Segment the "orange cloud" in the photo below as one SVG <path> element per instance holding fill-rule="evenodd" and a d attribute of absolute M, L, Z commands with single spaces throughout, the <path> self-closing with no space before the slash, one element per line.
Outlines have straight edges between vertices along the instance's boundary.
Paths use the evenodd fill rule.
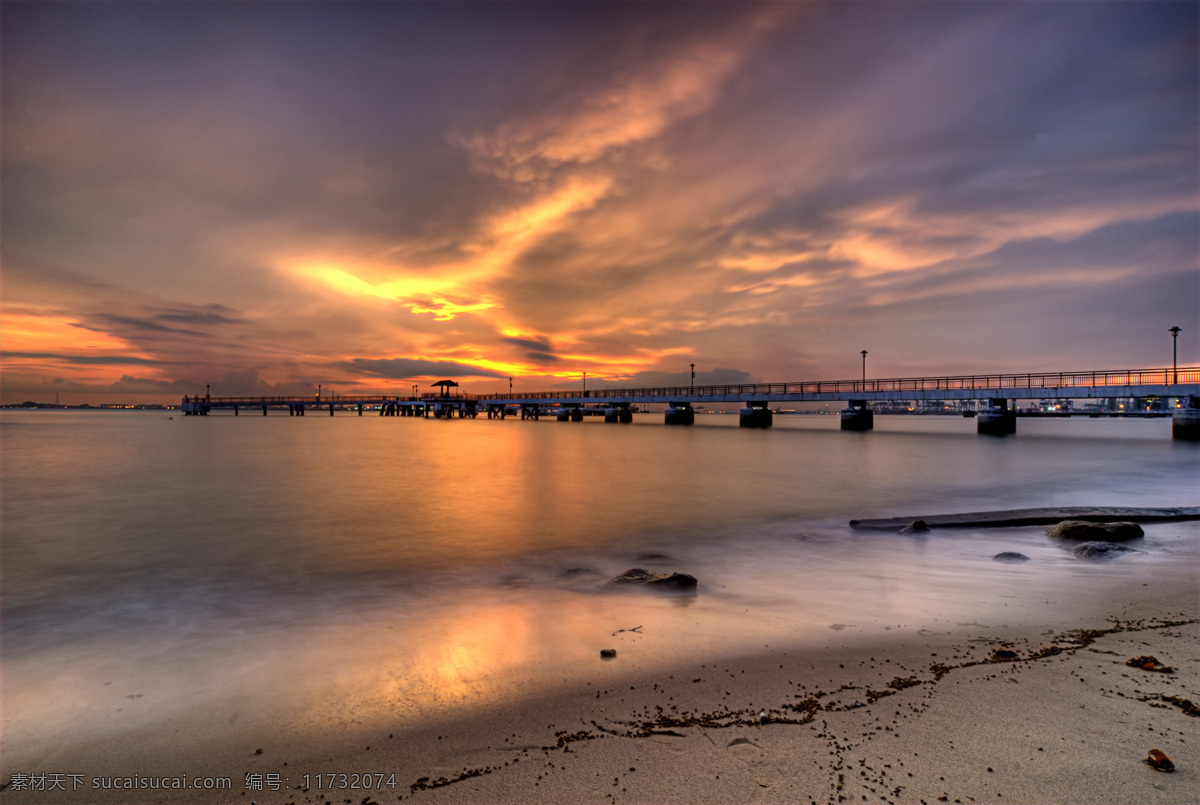
<path fill-rule="evenodd" d="M 497 213 L 481 224 L 479 233 L 462 250 L 467 256 L 458 261 L 416 268 L 394 263 L 351 256 L 283 258 L 277 262 L 284 273 L 305 284 L 332 289 L 352 298 L 374 298 L 399 302 L 415 314 L 432 313 L 438 321 L 448 321 L 463 313 L 479 313 L 499 306 L 501 302 L 492 296 L 478 293 L 478 287 L 507 273 L 516 259 L 526 250 L 548 235 L 559 230 L 572 214 L 592 208 L 610 189 L 611 179 L 598 175 L 573 176 L 527 202 Z"/>
<path fill-rule="evenodd" d="M 100 354 L 149 359 L 152 358 L 128 342 L 111 334 L 84 327 L 76 319 L 56 314 L 5 312 L 4 317 L 4 352 L 32 352 L 82 356 Z"/>
<path fill-rule="evenodd" d="M 128 372 L 130 361 L 154 361 L 152 356 L 124 340 L 109 333 L 84 327 L 75 319 L 55 313 L 13 311 L 4 313 L 4 364 L 6 372 L 19 373 L 26 371 L 72 380 L 101 383 L 116 381 Z M 91 361 L 105 358 L 115 359 L 112 364 Z M 156 375 L 161 374 L 156 368 L 150 366 L 149 371 Z"/>

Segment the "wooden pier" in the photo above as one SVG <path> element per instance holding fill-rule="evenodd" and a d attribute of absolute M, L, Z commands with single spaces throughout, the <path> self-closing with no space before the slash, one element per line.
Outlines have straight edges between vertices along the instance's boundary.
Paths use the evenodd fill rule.
<path fill-rule="evenodd" d="M 215 410 L 268 414 L 271 410 L 286 410 L 292 416 L 341 411 L 363 416 L 366 411 L 379 416 L 475 418 L 482 412 L 490 419 L 512 416 L 534 420 L 551 415 L 562 421 L 581 421 L 585 415 L 604 416 L 606 422 L 630 422 L 635 405 L 666 405 L 665 424 L 693 424 L 696 405 L 741 403 L 740 424 L 747 427 L 770 428 L 773 417 L 772 405 L 795 402 L 845 402 L 841 423 L 844 430 L 870 431 L 873 427 L 872 402 L 987 401 L 977 412 L 978 432 L 1003 436 L 1016 431 L 1016 414 L 1008 405 L 1015 400 L 1141 398 L 1175 399 L 1182 402 L 1174 414 L 1176 438 L 1200 439 L 1200 367 L 904 378 L 750 384 L 542 391 L 502 394 L 451 394 L 446 381 L 441 381 L 442 392 L 408 396 L 385 395 L 315 395 L 311 397 L 214 397 L 209 395 L 184 397 L 181 406 L 186 415 L 205 415 Z"/>

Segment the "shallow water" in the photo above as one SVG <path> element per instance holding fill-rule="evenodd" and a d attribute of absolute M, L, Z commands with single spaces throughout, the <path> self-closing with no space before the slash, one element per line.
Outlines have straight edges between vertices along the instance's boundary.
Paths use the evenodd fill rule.
<path fill-rule="evenodd" d="M 387 719 L 393 724 L 526 695 L 596 672 L 598 649 L 620 645 L 620 660 L 601 669 L 668 667 L 681 658 L 744 651 L 773 642 L 803 644 L 966 622 L 1053 624 L 1059 598 L 1102 598 L 1103 580 L 1195 572 L 1195 524 L 1152 525 L 1140 553 L 1105 565 L 1083 564 L 1044 537 L 1041 529 L 956 530 L 911 537 L 851 531 L 848 519 L 1041 506 L 1197 506 L 1198 445 L 1170 440 L 1170 420 L 1020 420 L 1014 438 L 979 437 L 970 418 L 880 416 L 870 433 L 842 433 L 836 416 L 779 416 L 767 431 L 739 429 L 736 416 L 700 416 L 694 428 L 664 427 L 660 415 L 640 415 L 634 424 L 337 417 L 182 416 L 161 412 L 5 412 L 2 421 L 4 751 L 34 754 L 64 738 L 102 737 L 181 716 L 215 735 L 235 720 L 285 719 L 303 729 Z M 632 566 L 692 573 L 702 581 L 699 596 L 599 593 L 603 581 Z M 990 561 L 1000 550 L 1020 550 L 1033 560 L 1017 566 Z"/>

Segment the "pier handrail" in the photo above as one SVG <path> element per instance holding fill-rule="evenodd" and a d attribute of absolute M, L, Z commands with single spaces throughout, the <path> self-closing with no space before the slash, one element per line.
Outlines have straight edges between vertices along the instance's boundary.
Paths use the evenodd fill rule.
<path fill-rule="evenodd" d="M 657 397 L 666 399 L 674 397 L 745 396 L 805 393 L 841 393 L 899 391 L 925 392 L 929 391 L 1004 388 L 1092 388 L 1110 386 L 1193 384 L 1200 382 L 1200 366 L 1175 369 L 1169 367 L 1150 369 L 969 375 L 954 376 L 828 381 L 803 381 L 780 383 L 681 386 L 667 387 L 606 388 L 533 392 L 506 394 L 485 394 L 471 395 L 476 400 L 535 399 L 585 399 L 591 397 Z"/>
<path fill-rule="evenodd" d="M 611 398 L 651 398 L 667 402 L 673 398 L 770 396 L 782 394 L 826 393 L 919 392 L 1017 388 L 1071 389 L 1157 385 L 1169 386 L 1200 383 L 1200 366 L 1141 369 L 967 375 L 827 381 L 811 381 L 658 387 L 606 388 L 482 394 L 461 393 L 450 396 L 426 394 L 416 396 L 387 394 L 321 396 L 217 397 L 202 395 L 184 396 L 184 403 L 260 406 L 303 404 L 317 406 L 340 406 L 386 402 L 419 403 L 486 401 Z"/>

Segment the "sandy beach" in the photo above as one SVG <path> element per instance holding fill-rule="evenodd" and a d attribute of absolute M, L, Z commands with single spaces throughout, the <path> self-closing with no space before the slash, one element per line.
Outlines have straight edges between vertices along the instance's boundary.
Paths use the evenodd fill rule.
<path fill-rule="evenodd" d="M 1180 564 L 1151 583 L 1144 573 L 1105 572 L 1099 594 L 1046 602 L 1045 623 L 1010 622 L 1002 611 L 988 622 L 939 622 L 868 629 L 830 619 L 823 642 L 764 642 L 761 649 L 722 656 L 700 646 L 693 660 L 649 668 L 630 659 L 654 652 L 656 627 L 616 631 L 602 638 L 616 658 L 595 657 L 594 673 L 574 674 L 551 692 L 534 691 L 463 713 L 388 726 L 354 719 L 320 729 L 233 718 L 220 729 L 173 718 L 111 740 L 71 743 L 14 761 L 8 746 L 4 802 L 363 803 L 395 801 L 497 803 L 646 802 L 1196 802 L 1200 612 L 1191 541 L 1175 544 Z M 148 774 L 170 777 L 159 786 L 195 785 L 201 777 L 229 779 L 225 790 L 152 789 Z M 1172 759 L 1174 772 L 1159 771 L 1144 762 L 1152 748 Z M 1127 660 L 1149 654 L 1170 671 L 1129 667 Z"/>

